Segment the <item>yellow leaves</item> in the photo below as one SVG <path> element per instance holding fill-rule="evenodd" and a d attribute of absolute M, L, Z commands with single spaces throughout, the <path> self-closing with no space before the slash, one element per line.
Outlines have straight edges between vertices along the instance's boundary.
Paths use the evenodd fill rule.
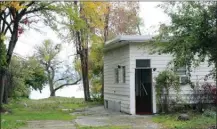
<path fill-rule="evenodd" d="M 0 3 L 0 7 L 1 11 L 5 9 L 6 7 L 6 2 L 1 1 Z"/>
<path fill-rule="evenodd" d="M 18 11 L 21 9 L 25 8 L 25 6 L 20 5 L 20 2 L 16 1 L 17 2 L 13 1 L 15 2 L 11 2 L 10 1 L 9 6 L 14 8 Z"/>
<path fill-rule="evenodd" d="M 22 2 L 17 1 L 13 1 L 11 2 L 0 2 L 0 6 L 1 10 L 3 10 L 8 7 L 12 7 L 13 8 L 17 11 L 21 10 L 22 9 L 26 7 L 20 4 Z"/>
<path fill-rule="evenodd" d="M 96 8 L 96 4 L 95 4 L 92 2 L 89 3 L 89 8 L 93 9 Z"/>
<path fill-rule="evenodd" d="M 90 27 L 98 28 L 99 29 L 103 29 L 104 27 L 104 16 L 108 13 L 108 9 L 109 3 L 107 2 L 82 2 L 82 16 L 86 18 Z"/>
<path fill-rule="evenodd" d="M 0 40 L 4 40 L 2 41 L 6 40 L 6 36 L 3 34 L 0 35 Z"/>

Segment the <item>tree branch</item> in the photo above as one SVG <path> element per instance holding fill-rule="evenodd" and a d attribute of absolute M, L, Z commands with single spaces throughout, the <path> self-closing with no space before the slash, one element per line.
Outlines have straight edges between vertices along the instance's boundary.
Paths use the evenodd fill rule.
<path fill-rule="evenodd" d="M 54 92 L 58 90 L 59 89 L 63 88 L 64 86 L 75 85 L 82 79 L 78 79 L 78 80 L 72 83 L 69 83 L 63 84 L 58 87 L 54 89 Z"/>
<path fill-rule="evenodd" d="M 5 26 L 6 22 L 7 23 L 5 15 L 5 13 L 3 13 L 3 17 L 1 14 L 0 17 L 2 19 L 3 23 L 1 32 L 4 32 Z"/>
<path fill-rule="evenodd" d="M 27 10 L 27 8 L 28 8 L 36 2 L 33 1 L 26 5 L 26 9 L 25 7 L 20 13 L 19 15 L 21 18 L 24 14 L 25 16 L 25 14 Z"/>
<path fill-rule="evenodd" d="M 59 81 L 66 80 L 64 79 L 70 78 L 68 75 L 67 77 L 61 78 L 55 81 L 54 84 L 58 82 Z"/>
<path fill-rule="evenodd" d="M 13 22 L 11 21 L 10 23 L 6 28 L 4 32 L 5 35 L 9 29 L 10 33 L 12 33 L 12 31 L 11 26 Z"/>
<path fill-rule="evenodd" d="M 55 2 L 51 2 L 49 3 L 39 7 L 32 10 L 26 11 L 25 14 L 33 13 L 43 10 L 50 10 L 52 9 L 48 8 L 45 7 Z"/>

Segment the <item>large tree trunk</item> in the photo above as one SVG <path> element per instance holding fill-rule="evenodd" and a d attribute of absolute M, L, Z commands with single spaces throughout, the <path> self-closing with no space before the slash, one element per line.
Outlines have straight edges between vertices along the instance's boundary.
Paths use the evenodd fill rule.
<path fill-rule="evenodd" d="M 82 78 L 83 84 L 84 95 L 85 101 L 89 101 L 91 100 L 90 95 L 89 86 L 88 69 L 88 36 L 87 32 L 84 32 L 87 30 L 81 30 L 83 29 L 79 30 L 78 30 L 75 32 L 76 36 L 76 50 L 80 57 L 81 65 Z M 85 18 L 86 17 L 84 17 L 80 15 L 82 13 L 83 8 L 81 4 L 79 5 L 77 1 L 74 1 L 75 6 L 77 7 L 79 6 L 79 8 L 76 8 L 79 10 L 76 10 L 76 14 L 77 12 L 78 14 L 83 20 L 87 22 Z"/>
<path fill-rule="evenodd" d="M 7 68 L 9 67 L 11 60 L 13 52 L 17 42 L 18 38 L 17 35 L 18 37 L 18 22 L 15 22 L 13 28 L 13 32 L 11 36 L 11 38 L 9 43 L 8 52 L 7 50 L 7 55 L 6 60 L 7 58 L 6 62 L 7 60 Z M 1 91 L 1 96 L 3 96 L 2 101 L 4 103 L 8 103 L 8 88 L 6 84 L 6 82 L 5 80 L 4 85 L 1 86 L 4 88 L 1 88 L 5 90 L 2 92 Z M 6 80 L 6 75 L 5 74 L 5 78 Z M 3 73 L 6 74 L 6 73 L 7 72 Z"/>
<path fill-rule="evenodd" d="M 7 77 L 7 76 L 6 74 L 4 81 L 4 86 L 5 84 L 4 91 L 3 102 L 4 104 L 8 104 L 8 98 L 9 94 L 8 96 L 9 92 L 8 86 L 7 82 L 8 84 L 7 80 L 8 82 Z"/>
<path fill-rule="evenodd" d="M 50 97 L 52 97 L 57 96 L 55 94 L 55 90 L 54 90 L 52 91 L 51 92 Z"/>
<path fill-rule="evenodd" d="M 83 49 L 80 55 L 81 64 L 82 72 L 82 77 L 84 92 L 85 101 L 90 101 L 90 95 L 89 86 L 88 71 L 88 49 L 83 48 Z"/>
<path fill-rule="evenodd" d="M 105 21 L 104 34 L 104 45 L 106 41 L 107 41 L 108 37 L 108 29 L 109 19 L 110 7 L 108 4 L 107 8 L 108 12 L 105 17 Z M 101 95 L 102 100 L 104 97 L 104 63 L 102 66 L 102 79 L 101 77 L 102 81 L 101 79 L 102 82 Z M 103 63 L 104 61 L 104 56 L 102 57 L 103 59 Z"/>
<path fill-rule="evenodd" d="M 216 20 L 216 23 L 215 23 L 216 25 L 215 25 L 215 28 L 216 29 L 215 32 L 216 32 L 216 41 L 217 41 L 217 2 L 215 3 L 216 4 L 215 6 L 215 20 Z M 215 83 L 216 83 L 216 89 L 217 89 L 217 59 L 215 59 Z M 215 106 L 216 106 L 216 112 L 217 112 L 217 102 L 215 103 Z M 217 99 L 217 96 L 215 96 L 215 99 Z M 217 46 L 216 46 L 216 49 L 217 49 Z M 216 94 L 217 95 L 217 93 Z M 217 91 L 216 92 L 217 92 Z"/>
<path fill-rule="evenodd" d="M 217 59 L 215 62 L 215 78 L 216 88 L 217 90 Z M 216 113 L 217 111 L 217 102 L 214 103 L 216 107 Z M 217 100 L 216 101 L 217 98 L 217 92 L 215 97 L 214 98 L 216 102 Z M 217 7 L 216 8 L 217 10 Z M 217 23 L 216 22 L 216 24 L 217 24 Z"/>
<path fill-rule="evenodd" d="M 55 90 L 54 92 L 53 82 L 50 77 L 51 76 L 48 77 L 49 81 L 48 79 L 49 83 L 50 92 L 50 96 L 55 96 Z"/>
<path fill-rule="evenodd" d="M 50 65 L 49 63 L 46 67 L 46 69 L 48 76 L 48 80 L 50 92 L 50 96 L 55 96 L 54 87 L 53 81 L 54 77 L 54 70 Z M 50 71 L 51 68 L 52 71 Z M 49 68 L 50 68 L 50 69 L 49 70 Z"/>
<path fill-rule="evenodd" d="M 4 94 L 5 89 L 4 91 L 6 78 L 5 70 L 1 70 L 0 78 L 0 82 L 1 86 L 0 91 L 1 95 L 0 96 L 1 106 L 2 106 Z M 2 110 L 2 107 L 1 108 Z"/>

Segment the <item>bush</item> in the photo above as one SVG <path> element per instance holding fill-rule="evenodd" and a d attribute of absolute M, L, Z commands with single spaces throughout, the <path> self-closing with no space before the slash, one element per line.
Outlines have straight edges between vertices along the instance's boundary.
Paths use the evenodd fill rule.
<path fill-rule="evenodd" d="M 158 76 L 157 76 L 155 80 L 156 80 L 156 86 L 155 86 L 157 94 L 157 99 L 160 105 L 160 111 L 164 112 L 168 112 L 169 110 L 169 106 L 170 102 L 169 97 L 170 96 L 169 91 L 171 89 L 173 89 L 178 92 L 180 88 L 179 85 L 179 78 L 174 72 L 169 70 L 165 70 L 165 71 L 160 72 Z"/>
<path fill-rule="evenodd" d="M 90 91 L 91 97 L 93 101 L 102 101 L 103 99 L 101 97 L 101 91 L 102 87 L 101 80 L 100 78 L 94 78 L 91 80 L 91 84 Z"/>
<path fill-rule="evenodd" d="M 210 100 L 210 98 L 213 102 L 213 103 L 217 104 L 217 97 L 216 90 L 216 86 L 211 84 L 212 83 L 204 83 L 202 86 L 203 90 L 203 94 L 207 96 L 205 97 L 209 97 L 206 99 Z"/>
<path fill-rule="evenodd" d="M 203 116 L 212 118 L 216 118 L 216 112 L 211 110 L 205 110 L 203 114 Z"/>
<path fill-rule="evenodd" d="M 201 85 L 198 84 L 195 88 L 194 86 L 192 97 L 192 100 L 195 104 L 196 109 L 200 112 L 204 112 L 202 111 L 207 108 L 208 105 L 213 104 L 217 104 L 216 87 L 216 86 L 211 84 L 211 83 L 206 82 Z"/>

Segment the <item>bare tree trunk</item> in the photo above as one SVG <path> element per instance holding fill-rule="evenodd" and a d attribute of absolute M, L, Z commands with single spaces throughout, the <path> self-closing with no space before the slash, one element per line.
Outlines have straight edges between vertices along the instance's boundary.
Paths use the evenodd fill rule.
<path fill-rule="evenodd" d="M 80 55 L 81 64 L 82 72 L 82 77 L 84 92 L 85 101 L 90 101 L 90 97 L 89 86 L 88 71 L 88 49 L 83 48 L 83 49 Z"/>
<path fill-rule="evenodd" d="M 18 24 L 19 23 L 15 22 L 13 27 L 13 31 L 9 44 L 10 44 L 7 53 L 6 62 L 7 60 L 7 69 L 9 66 L 11 61 L 12 55 L 18 39 L 17 34 L 18 34 L 17 29 L 18 31 Z M 4 91 L 0 93 L 3 94 L 0 96 L 3 96 L 2 101 L 4 103 L 8 103 L 8 89 L 6 83 L 5 81 L 3 86 L 2 84 Z M 6 76 L 5 74 L 5 78 L 6 80 Z M 3 73 L 6 74 L 6 72 Z"/>
<path fill-rule="evenodd" d="M 51 67 L 49 63 L 46 67 L 46 71 L 48 75 L 48 81 L 50 92 L 50 97 L 53 96 L 55 96 L 54 87 L 53 81 L 54 77 L 54 69 L 52 68 Z M 51 72 L 49 68 L 51 68 L 52 71 Z"/>
<path fill-rule="evenodd" d="M 48 77 L 49 81 L 50 94 L 50 96 L 55 96 L 55 94 L 52 80 Z"/>
<path fill-rule="evenodd" d="M 81 64 L 82 77 L 84 93 L 85 101 L 89 101 L 91 100 L 90 95 L 89 85 L 88 70 L 88 41 L 89 37 L 87 36 L 89 36 L 85 29 L 81 29 L 76 31 L 76 48 L 78 55 L 79 53 Z M 83 9 L 82 5 L 80 3 L 79 7 L 80 6 L 80 10 L 78 10 L 76 11 L 81 18 L 82 19 L 87 22 L 86 18 L 84 16 L 80 15 Z M 75 6 L 77 6 L 78 8 L 78 4 L 77 1 L 74 1 Z"/>
<path fill-rule="evenodd" d="M 108 30 L 109 18 L 110 8 L 111 7 L 107 6 L 108 13 L 106 15 L 105 20 L 104 35 L 104 45 L 107 40 L 108 36 Z M 102 80 L 100 81 L 102 81 L 101 96 L 102 100 L 104 97 L 104 65 L 102 65 Z M 104 61 L 104 56 L 102 57 L 103 59 Z"/>
<path fill-rule="evenodd" d="M 216 31 L 215 30 L 216 34 L 216 42 L 217 40 L 217 2 L 215 2 L 216 6 L 215 4 L 215 17 L 216 23 L 215 27 Z M 217 59 L 215 59 L 215 76 L 216 90 L 217 88 Z M 215 104 L 216 108 L 216 113 L 217 111 L 217 101 Z M 216 97 L 217 97 L 216 95 L 215 97 Z M 214 99 L 217 99 L 217 98 L 216 98 Z M 216 47 L 217 49 L 217 46 Z"/>
<path fill-rule="evenodd" d="M 215 78 L 216 88 L 217 90 L 217 59 L 215 62 Z M 214 99 L 215 102 L 214 102 L 216 109 L 216 113 L 217 111 L 217 96 L 215 94 Z M 217 10 L 217 6 L 216 9 Z M 215 12 L 217 13 L 217 11 Z M 217 24 L 217 23 L 216 22 L 216 24 Z M 217 14 L 216 14 L 216 15 L 217 15 Z"/>
<path fill-rule="evenodd" d="M 1 86 L 0 90 L 2 91 L 0 91 L 1 95 L 0 97 L 1 103 L 1 107 L 3 102 L 4 93 L 5 89 L 4 91 L 5 85 L 5 81 L 6 77 L 5 70 L 1 70 L 0 79 L 1 83 L 0 81 Z M 2 110 L 2 107 L 1 108 Z"/>
<path fill-rule="evenodd" d="M 2 100 L 4 104 L 8 104 L 8 93 L 9 91 L 7 81 L 7 75 L 5 75 L 4 78 L 4 87 L 5 85 L 4 89 L 4 93 L 3 100 Z"/>
<path fill-rule="evenodd" d="M 141 34 L 141 32 L 140 27 L 138 22 L 137 27 L 138 30 L 140 36 Z"/>
<path fill-rule="evenodd" d="M 52 91 L 51 92 L 50 97 L 52 97 L 57 96 L 55 94 L 55 90 L 54 90 Z"/>

